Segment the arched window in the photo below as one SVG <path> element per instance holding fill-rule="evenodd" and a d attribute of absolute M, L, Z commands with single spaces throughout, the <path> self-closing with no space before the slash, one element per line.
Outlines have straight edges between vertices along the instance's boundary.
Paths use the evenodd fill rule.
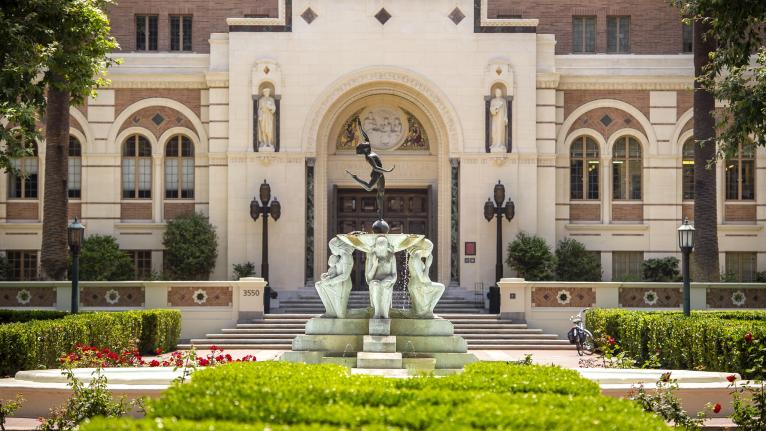
<path fill-rule="evenodd" d="M 68 179 L 67 183 L 68 189 L 68 197 L 71 199 L 81 199 L 81 169 L 82 165 L 81 154 L 81 145 L 79 141 L 76 137 L 70 135 L 68 151 Z"/>
<path fill-rule="evenodd" d="M 642 199 L 642 160 L 641 147 L 638 141 L 633 136 L 625 136 L 618 138 L 614 145 L 612 166 L 613 194 L 613 200 L 638 200 Z"/>
<path fill-rule="evenodd" d="M 146 137 L 136 134 L 127 138 L 123 145 L 122 160 L 122 197 L 125 199 L 151 199 L 152 170 L 151 145 Z"/>
<path fill-rule="evenodd" d="M 194 199 L 194 148 L 192 142 L 187 136 L 181 135 L 175 135 L 166 143 L 165 160 L 165 198 L 174 199 Z"/>
<path fill-rule="evenodd" d="M 744 144 L 740 142 L 737 153 L 734 157 L 726 159 L 726 200 L 755 200 L 755 150 L 753 144 L 748 142 Z"/>
<path fill-rule="evenodd" d="M 18 171 L 18 174 L 11 173 L 9 177 L 8 197 L 12 199 L 38 199 L 39 170 L 38 149 L 35 142 L 31 145 L 32 154 L 28 156 L 22 157 L 11 161 L 12 166 Z"/>
<path fill-rule="evenodd" d="M 593 138 L 587 136 L 583 136 L 575 139 L 572 144 L 570 154 L 570 199 L 575 200 L 579 200 L 586 199 L 595 200 L 599 199 L 599 180 L 600 170 L 598 145 Z"/>
<path fill-rule="evenodd" d="M 682 200 L 694 200 L 694 148 L 695 142 L 693 138 L 689 138 L 683 145 L 682 154 Z"/>

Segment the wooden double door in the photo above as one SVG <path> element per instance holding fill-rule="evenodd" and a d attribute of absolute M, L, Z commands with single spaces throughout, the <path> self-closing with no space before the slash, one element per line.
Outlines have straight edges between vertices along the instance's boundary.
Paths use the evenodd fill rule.
<path fill-rule="evenodd" d="M 430 186 L 426 188 L 400 189 L 386 189 L 384 217 L 390 228 L 390 233 L 420 234 L 425 235 L 435 244 L 436 209 L 435 194 Z M 372 223 L 377 219 L 376 192 L 367 192 L 358 188 L 350 189 L 333 187 L 333 214 L 330 227 L 331 237 L 337 234 L 358 231 L 371 232 Z M 367 290 L 367 285 L 364 276 L 365 255 L 361 251 L 354 251 L 354 269 L 352 274 L 353 290 Z M 406 251 L 396 253 L 398 275 L 395 290 L 403 290 L 407 282 Z M 436 247 L 434 247 L 434 263 L 431 269 L 432 278 L 436 271 Z"/>

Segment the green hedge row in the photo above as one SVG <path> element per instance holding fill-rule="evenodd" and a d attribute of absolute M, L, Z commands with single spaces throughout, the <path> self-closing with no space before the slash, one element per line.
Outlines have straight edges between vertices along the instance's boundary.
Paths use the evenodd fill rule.
<path fill-rule="evenodd" d="M 35 320 L 46 320 L 62 318 L 70 313 L 65 311 L 49 310 L 4 310 L 0 310 L 0 324 L 10 323 L 25 322 Z"/>
<path fill-rule="evenodd" d="M 636 403 L 600 395 L 598 385 L 579 376 L 577 372 L 556 367 L 493 363 L 470 364 L 463 374 L 446 377 L 422 377 L 403 379 L 350 375 L 346 368 L 335 365 L 309 365 L 278 362 L 232 364 L 196 371 L 190 382 L 173 386 L 157 399 L 147 401 L 147 419 L 138 422 L 128 419 L 97 421 L 83 427 L 83 431 L 123 430 L 128 431 L 171 430 L 243 430 L 271 428 L 275 430 L 290 429 L 354 429 L 461 430 L 465 429 L 564 430 L 587 427 L 592 431 L 611 430 L 668 430 L 666 424 L 655 416 L 642 412 Z"/>
<path fill-rule="evenodd" d="M 97 418 L 80 428 L 81 430 L 128 431 L 263 431 L 267 430 L 276 431 L 325 431 L 350 430 L 346 428 L 319 424 L 287 425 L 270 425 L 262 423 L 245 424 L 233 422 L 215 421 L 195 421 L 171 419 L 153 419 L 133 420 L 113 418 L 108 419 L 102 418 Z M 357 428 L 362 431 L 398 431 L 398 428 L 383 426 L 370 426 Z"/>
<path fill-rule="evenodd" d="M 129 347 L 131 341 L 138 340 L 138 346 L 147 352 L 159 347 L 166 351 L 174 349 L 180 335 L 181 315 L 178 310 L 151 310 L 141 311 L 84 313 L 51 320 L 34 320 L 22 323 L 12 323 L 0 325 L 0 376 L 10 375 L 20 370 L 58 367 L 60 357 L 73 350 L 76 344 L 91 345 L 116 351 L 121 351 Z"/>
<path fill-rule="evenodd" d="M 753 367 L 753 358 L 746 353 L 749 346 L 745 339 L 745 334 L 750 333 L 757 339 L 766 337 L 766 312 L 760 311 L 709 312 L 693 312 L 690 317 L 686 317 L 680 312 L 653 312 L 631 311 L 620 309 L 594 309 L 586 313 L 586 325 L 597 338 L 605 334 L 615 338 L 620 347 L 630 356 L 642 363 L 654 355 L 659 359 L 663 368 L 682 369 L 703 369 L 712 371 L 737 372 L 747 376 L 746 370 Z"/>

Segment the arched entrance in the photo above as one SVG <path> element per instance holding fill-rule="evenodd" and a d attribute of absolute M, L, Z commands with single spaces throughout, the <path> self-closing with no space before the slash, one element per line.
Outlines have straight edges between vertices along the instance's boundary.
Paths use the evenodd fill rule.
<path fill-rule="evenodd" d="M 387 198 L 391 197 L 392 204 L 402 206 L 395 223 L 403 230 L 419 230 L 417 222 L 436 245 L 437 279 L 448 284 L 450 269 L 450 172 L 449 154 L 462 148 L 462 134 L 454 111 L 444 95 L 427 80 L 408 71 L 389 68 L 373 68 L 360 71 L 338 80 L 321 95 L 304 130 L 304 151 L 315 154 L 315 206 L 314 277 L 326 270 L 327 242 L 334 233 L 352 228 L 357 229 L 365 214 L 360 212 L 357 221 L 351 221 L 348 214 L 343 214 L 343 205 L 364 205 L 365 196 L 360 193 L 360 189 L 346 173 L 346 169 L 362 177 L 369 176 L 369 168 L 362 157 L 353 152 L 354 144 L 344 140 L 344 128 L 352 117 L 359 115 L 367 127 L 377 125 L 376 137 L 371 136 L 372 141 L 378 140 L 378 151 L 387 167 L 396 165 L 395 172 L 386 178 Z M 420 129 L 427 138 L 427 146 L 414 144 L 411 132 Z M 428 206 L 424 212 L 414 206 L 425 200 Z M 403 132 L 397 133 L 399 123 Z M 369 221 L 375 219 L 373 210 Z"/>

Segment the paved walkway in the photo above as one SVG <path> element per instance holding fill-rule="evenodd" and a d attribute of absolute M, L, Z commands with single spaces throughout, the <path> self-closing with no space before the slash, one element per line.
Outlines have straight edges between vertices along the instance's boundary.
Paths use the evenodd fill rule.
<path fill-rule="evenodd" d="M 580 359 L 589 357 L 580 357 L 575 350 L 532 350 L 528 351 L 522 350 L 470 350 L 469 353 L 474 353 L 478 359 L 485 361 L 514 361 L 523 360 L 527 354 L 531 354 L 534 363 L 548 365 L 556 365 L 566 368 L 578 368 Z M 223 353 L 229 354 L 235 359 L 241 358 L 247 355 L 254 355 L 258 361 L 276 360 L 285 351 L 279 350 L 227 350 Z M 197 350 L 198 356 L 204 356 L 209 354 L 210 350 Z M 147 357 L 146 360 L 150 360 L 154 358 Z"/>

